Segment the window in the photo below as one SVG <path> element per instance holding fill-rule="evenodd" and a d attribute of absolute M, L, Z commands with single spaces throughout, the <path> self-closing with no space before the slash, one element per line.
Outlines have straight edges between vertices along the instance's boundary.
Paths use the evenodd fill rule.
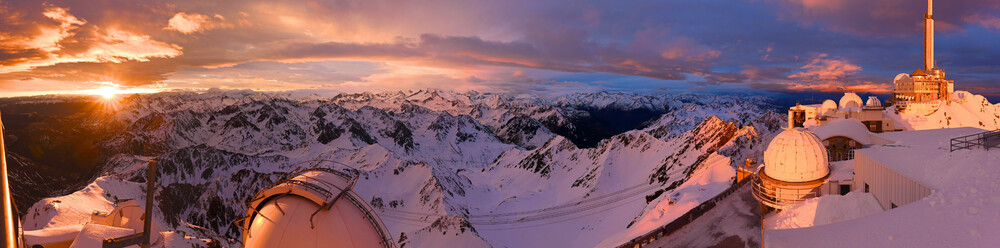
<path fill-rule="evenodd" d="M 869 193 L 870 192 L 870 188 L 868 184 L 866 182 L 864 185 L 864 191 L 865 193 Z"/>
<path fill-rule="evenodd" d="M 845 160 L 852 160 L 854 159 L 855 151 L 855 147 L 854 149 L 853 147 L 848 149 Z"/>
<path fill-rule="evenodd" d="M 840 185 L 840 195 L 845 195 L 849 193 L 851 189 L 851 185 L 847 184 L 843 185 Z"/>
<path fill-rule="evenodd" d="M 894 209 L 898 207 L 896 204 L 892 203 L 891 204 L 891 209 Z"/>

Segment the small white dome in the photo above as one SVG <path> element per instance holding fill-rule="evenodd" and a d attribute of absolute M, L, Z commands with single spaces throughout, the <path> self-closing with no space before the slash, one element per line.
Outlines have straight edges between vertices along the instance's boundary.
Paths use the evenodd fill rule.
<path fill-rule="evenodd" d="M 820 139 L 814 134 L 804 129 L 797 128 L 795 129 L 788 129 L 780 133 L 769 143 L 764 155 L 764 173 L 771 178 L 787 182 L 805 182 L 820 179 L 828 175 L 829 171 L 828 154 Z"/>
<path fill-rule="evenodd" d="M 866 106 L 869 107 L 881 107 L 882 105 L 880 100 L 875 96 L 869 96 L 868 100 L 866 102 Z"/>
<path fill-rule="evenodd" d="M 820 114 L 822 115 L 826 115 L 831 113 L 838 108 L 838 104 L 833 101 L 829 99 L 826 99 L 822 104 L 820 110 Z"/>
<path fill-rule="evenodd" d="M 863 102 L 862 100 L 857 94 L 853 93 L 845 93 L 845 95 L 840 99 L 839 104 L 839 108 L 843 109 L 852 108 L 859 108 L 861 107 Z"/>

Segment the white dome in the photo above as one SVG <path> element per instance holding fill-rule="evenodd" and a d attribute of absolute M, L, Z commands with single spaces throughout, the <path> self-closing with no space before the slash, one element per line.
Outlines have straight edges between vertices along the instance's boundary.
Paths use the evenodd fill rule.
<path fill-rule="evenodd" d="M 840 99 L 839 104 L 839 108 L 843 109 L 852 108 L 859 108 L 861 107 L 863 102 L 862 100 L 857 94 L 853 93 L 845 93 L 845 95 Z"/>
<path fill-rule="evenodd" d="M 811 181 L 823 178 L 829 174 L 828 154 L 820 139 L 814 134 L 804 129 L 797 128 L 785 130 L 772 139 L 767 148 L 764 155 L 764 173 L 768 176 L 774 179 L 787 182 L 804 182 Z"/>
<path fill-rule="evenodd" d="M 829 99 L 826 99 L 822 104 L 820 110 L 820 114 L 822 115 L 826 115 L 837 109 L 838 107 L 837 103 Z"/>
<path fill-rule="evenodd" d="M 880 100 L 878 100 L 876 96 L 869 96 L 868 101 L 867 99 L 866 106 L 869 107 L 881 107 L 882 105 Z"/>

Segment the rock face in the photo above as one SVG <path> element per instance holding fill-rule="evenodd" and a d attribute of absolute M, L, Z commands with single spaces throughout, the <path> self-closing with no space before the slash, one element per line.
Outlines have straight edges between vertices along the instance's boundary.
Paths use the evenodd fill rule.
<path fill-rule="evenodd" d="M 332 97 L 295 98 L 281 94 L 244 91 L 175 92 L 126 97 L 116 111 L 98 110 L 63 113 L 41 113 L 45 118 L 26 118 L 12 128 L 20 141 L 12 142 L 12 162 L 23 165 L 12 174 L 15 187 L 27 188 L 57 176 L 31 174 L 46 171 L 29 167 L 58 169 L 60 165 L 43 155 L 28 155 L 38 139 L 30 135 L 54 136 L 66 132 L 95 132 L 97 138 L 61 142 L 94 149 L 84 175 L 66 179 L 66 186 L 40 185 L 53 193 L 31 192 L 30 201 L 77 192 L 37 202 L 27 213 L 36 213 L 29 226 L 49 227 L 77 211 L 60 211 L 58 207 L 89 196 L 108 205 L 116 199 L 142 198 L 141 190 L 128 185 L 144 181 L 146 160 L 158 159 L 157 217 L 167 230 L 174 229 L 199 237 L 216 239 L 228 246 L 239 246 L 240 230 L 233 224 L 246 210 L 245 204 L 257 191 L 296 170 L 318 167 L 340 170 L 360 177 L 355 190 L 377 208 L 396 240 L 407 247 L 466 246 L 532 247 L 554 245 L 555 240 L 577 239 L 571 246 L 595 246 L 618 234 L 653 229 L 643 221 L 650 215 L 664 216 L 663 208 L 653 208 L 688 190 L 712 198 L 720 189 L 693 190 L 689 179 L 701 176 L 702 167 L 724 172 L 734 162 L 759 157 L 770 138 L 783 124 L 784 117 L 766 111 L 769 107 L 761 99 L 684 95 L 645 95 L 614 93 L 578 94 L 553 98 L 518 97 L 502 94 L 427 90 L 412 92 L 343 94 Z M 10 112 L 6 107 L 2 117 L 27 115 L 40 104 L 92 105 L 93 99 L 64 97 L 4 98 L 7 104 L 21 106 Z M 58 128 L 39 129 L 37 123 L 65 123 Z M 727 185 L 728 176 L 704 181 Z M 106 195 L 85 193 L 100 188 Z M 105 188 L 101 185 L 127 185 L 120 188 Z M 551 238 L 530 237 L 544 232 Z M 705 161 L 722 161 L 719 167 Z"/>

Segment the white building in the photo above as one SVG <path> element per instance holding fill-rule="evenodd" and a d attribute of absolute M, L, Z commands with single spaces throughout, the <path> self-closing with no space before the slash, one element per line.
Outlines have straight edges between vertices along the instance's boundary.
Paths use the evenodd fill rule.
<path fill-rule="evenodd" d="M 803 105 L 797 105 L 790 108 L 788 112 L 788 122 L 790 127 L 807 127 L 822 126 L 829 122 L 840 119 L 855 119 L 861 122 L 869 131 L 878 133 L 882 132 L 897 131 L 901 130 L 895 122 L 885 114 L 885 108 L 877 97 L 870 96 L 867 101 L 862 101 L 861 97 L 854 93 L 845 93 L 838 103 L 828 99 L 821 104 Z"/>

